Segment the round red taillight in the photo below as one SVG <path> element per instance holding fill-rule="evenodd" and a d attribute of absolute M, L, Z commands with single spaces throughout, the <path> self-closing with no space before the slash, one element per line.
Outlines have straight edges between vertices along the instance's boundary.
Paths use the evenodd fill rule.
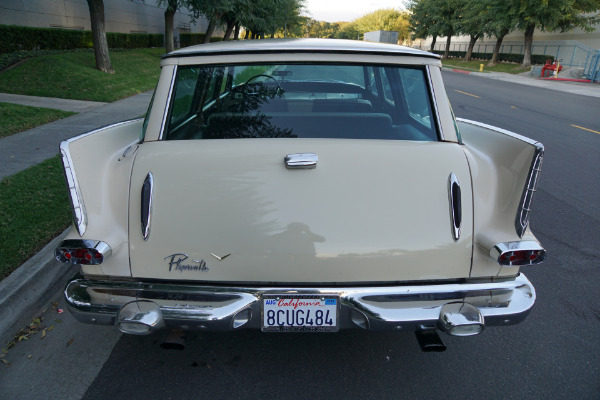
<path fill-rule="evenodd" d="M 92 259 L 92 255 L 90 253 L 86 253 L 85 255 L 85 259 L 89 261 Z"/>
<path fill-rule="evenodd" d="M 70 252 L 64 252 L 64 257 L 67 259 L 71 259 L 72 257 L 72 256 Z"/>

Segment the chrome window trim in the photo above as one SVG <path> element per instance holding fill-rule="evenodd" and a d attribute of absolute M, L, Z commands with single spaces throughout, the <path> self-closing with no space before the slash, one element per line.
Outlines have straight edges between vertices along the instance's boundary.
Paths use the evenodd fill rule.
<path fill-rule="evenodd" d="M 71 154 L 69 148 L 70 144 L 78 140 L 99 132 L 109 128 L 117 127 L 126 124 L 143 119 L 141 118 L 134 119 L 108 125 L 102 127 L 68 139 L 62 142 L 59 147 L 63 164 L 63 170 L 65 174 L 65 178 L 69 193 L 73 214 L 74 224 L 80 236 L 84 235 L 87 228 L 87 215 L 76 173 L 74 168 Z M 79 218 L 76 211 L 79 210 Z"/>
<path fill-rule="evenodd" d="M 435 91 L 432 78 L 431 76 L 430 65 L 426 65 L 426 72 L 429 87 L 430 91 L 430 99 L 433 103 L 433 107 L 440 141 L 444 141 L 445 137 L 443 131 L 438 106 L 438 100 L 435 95 Z"/>
<path fill-rule="evenodd" d="M 451 173 L 448 179 L 448 189 L 450 212 L 450 216 L 452 228 L 452 235 L 455 242 L 459 240 L 461 232 L 461 221 L 457 220 L 457 216 L 455 212 L 455 205 L 461 206 L 460 191 L 460 184 L 455 174 Z M 459 198 L 455 200 L 453 193 L 453 185 L 457 185 L 459 189 Z M 462 210 L 459 210 L 459 213 L 462 214 Z"/>
<path fill-rule="evenodd" d="M 479 122 L 461 118 L 457 118 L 458 121 L 495 131 L 509 136 L 534 146 L 534 153 L 527 177 L 525 186 L 522 193 L 515 221 L 515 229 L 519 237 L 522 237 L 528 226 L 528 221 L 533 195 L 537 188 L 541 166 L 543 160 L 544 148 L 543 144 L 532 139 L 507 130 Z"/>
<path fill-rule="evenodd" d="M 143 184 L 142 189 L 141 209 L 142 217 L 145 215 L 146 219 L 146 223 L 144 225 L 144 218 L 141 219 L 141 224 L 142 234 L 144 241 L 148 240 L 150 233 L 151 219 L 153 200 L 153 189 L 154 185 L 153 176 L 151 172 L 149 172 L 146 177 Z M 149 195 L 147 209 L 146 211 L 143 197 L 144 188 L 148 183 L 149 187 Z M 145 211 L 147 212 L 144 214 Z"/>
<path fill-rule="evenodd" d="M 158 140 L 162 140 L 164 135 L 164 131 L 167 125 L 167 120 L 169 113 L 171 105 L 171 101 L 175 83 L 176 78 L 176 74 L 178 70 L 178 66 L 174 65 L 169 88 L 167 100 L 165 106 L 163 117 L 161 123 L 160 131 Z"/>

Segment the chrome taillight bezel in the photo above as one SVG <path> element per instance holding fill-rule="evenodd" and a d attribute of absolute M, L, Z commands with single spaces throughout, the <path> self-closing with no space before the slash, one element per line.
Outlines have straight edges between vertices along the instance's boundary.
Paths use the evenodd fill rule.
<path fill-rule="evenodd" d="M 101 264 L 112 254 L 112 250 L 109 245 L 102 241 L 72 239 L 68 239 L 61 242 L 59 246 L 55 250 L 55 257 L 57 261 L 65 263 L 88 265 L 97 265 Z M 73 256 L 75 252 L 80 252 L 91 255 L 89 258 Z"/>
<path fill-rule="evenodd" d="M 532 265 L 539 264 L 545 260 L 546 256 L 546 251 L 537 241 L 515 241 L 513 242 L 504 242 L 496 244 L 490 251 L 490 256 L 497 261 L 499 265 L 503 266 L 516 267 L 526 265 Z"/>

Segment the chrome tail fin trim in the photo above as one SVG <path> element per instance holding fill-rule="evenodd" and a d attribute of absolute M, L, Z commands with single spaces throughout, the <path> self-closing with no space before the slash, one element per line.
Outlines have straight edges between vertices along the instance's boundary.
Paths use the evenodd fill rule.
<path fill-rule="evenodd" d="M 450 212 L 450 216 L 452 228 L 452 233 L 454 241 L 458 241 L 460 237 L 461 229 L 462 216 L 461 193 L 460 184 L 455 174 L 451 173 L 449 177 L 448 185 Z"/>

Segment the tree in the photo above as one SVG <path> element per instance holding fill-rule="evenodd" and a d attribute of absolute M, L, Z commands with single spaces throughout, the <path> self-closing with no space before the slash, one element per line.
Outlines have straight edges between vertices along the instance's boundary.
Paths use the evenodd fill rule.
<path fill-rule="evenodd" d="M 491 60 L 487 65 L 491 67 L 495 66 L 498 60 L 498 56 L 504 37 L 515 27 L 513 11 L 511 6 L 512 0 L 495 0 L 486 4 L 486 8 L 489 15 L 486 25 L 485 30 L 486 35 L 497 38 Z"/>
<path fill-rule="evenodd" d="M 484 35 L 486 27 L 490 21 L 490 16 L 487 5 L 489 3 L 478 0 L 467 0 L 464 4 L 458 29 L 459 32 L 470 36 L 470 40 L 464 61 L 470 61 L 472 56 L 473 49 L 476 41 Z"/>
<path fill-rule="evenodd" d="M 409 26 L 413 33 L 412 38 L 426 39 L 429 35 L 433 37 L 431 51 L 433 51 L 436 40 L 438 36 L 446 36 L 446 44 L 444 58 L 448 58 L 451 39 L 454 34 L 459 31 L 461 16 L 467 0 L 411 0 L 408 4 L 409 16 Z"/>
<path fill-rule="evenodd" d="M 186 4 L 179 0 L 159 0 L 158 3 L 159 6 L 166 6 L 166 9 L 164 13 L 165 25 L 165 42 L 166 52 L 169 53 L 174 50 L 174 16 L 177 10 L 181 6 Z"/>
<path fill-rule="evenodd" d="M 96 68 L 101 71 L 106 73 L 115 74 L 111 63 L 106 36 L 104 21 L 104 7 L 103 0 L 87 0 L 90 16 L 96 64 Z"/>
<path fill-rule="evenodd" d="M 578 27 L 589 32 L 594 30 L 593 25 L 600 21 L 598 14 L 594 13 L 600 9 L 600 0 L 512 0 L 511 5 L 513 12 L 515 26 L 524 32 L 524 56 L 522 66 L 523 68 L 531 66 L 531 54 L 533 39 L 533 35 L 536 28 L 545 31 L 554 31 L 559 30 L 563 32 Z"/>
<path fill-rule="evenodd" d="M 360 40 L 360 33 L 355 22 L 341 22 L 337 23 L 339 28 L 334 36 L 339 39 L 345 39 Z"/>

